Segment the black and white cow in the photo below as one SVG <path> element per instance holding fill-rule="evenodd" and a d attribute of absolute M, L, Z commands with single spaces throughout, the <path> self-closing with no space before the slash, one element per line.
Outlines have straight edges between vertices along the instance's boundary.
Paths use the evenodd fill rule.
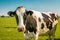
<path fill-rule="evenodd" d="M 42 12 L 42 13 L 34 10 L 30 10 L 28 11 L 22 6 L 19 7 L 15 10 L 17 11 L 7 13 L 11 16 L 11 14 L 15 15 L 17 21 L 18 27 L 18 31 L 23 31 L 24 33 L 25 40 L 30 40 L 31 38 L 31 36 L 34 36 L 34 40 L 38 40 L 38 35 L 48 35 L 49 36 L 49 40 L 54 40 L 55 33 L 57 24 L 58 22 L 58 18 L 57 14 L 56 14 L 52 12 Z M 32 35 L 30 35 L 31 33 Z"/>

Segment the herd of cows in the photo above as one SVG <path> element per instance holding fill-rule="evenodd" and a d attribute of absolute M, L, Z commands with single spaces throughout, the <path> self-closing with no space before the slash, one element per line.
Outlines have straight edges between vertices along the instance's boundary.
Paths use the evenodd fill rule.
<path fill-rule="evenodd" d="M 17 8 L 13 13 L 12 11 L 8 12 L 8 14 L 9 16 L 14 15 L 16 19 L 18 27 L 17 28 L 20 33 L 22 31 L 24 34 L 25 40 L 31 40 L 31 37 L 29 36 L 31 32 L 31 36 L 32 34 L 34 38 L 34 40 L 38 40 L 38 36 L 40 35 L 44 36 L 45 35 L 49 36 L 48 40 L 54 40 L 55 33 L 58 22 L 58 15 L 56 13 L 52 12 L 42 12 L 42 13 L 38 11 L 32 10 L 27 10 L 22 6 L 18 7 Z"/>

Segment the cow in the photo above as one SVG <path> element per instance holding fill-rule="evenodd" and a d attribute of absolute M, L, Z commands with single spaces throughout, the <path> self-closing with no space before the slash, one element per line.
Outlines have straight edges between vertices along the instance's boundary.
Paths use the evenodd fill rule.
<path fill-rule="evenodd" d="M 40 35 L 45 36 L 45 35 L 49 36 L 49 39 L 47 40 L 54 40 L 55 33 L 58 22 L 58 15 L 56 13 L 52 12 L 41 12 L 33 10 L 27 10 L 22 6 L 18 7 L 14 12 L 9 12 L 7 13 L 11 16 L 12 13 L 16 18 L 18 27 L 17 27 L 19 32 L 21 32 L 21 30 L 24 34 L 24 36 L 25 40 L 31 40 L 32 35 L 34 38 L 34 40 L 38 40 L 38 37 L 39 35 L 42 36 Z"/>

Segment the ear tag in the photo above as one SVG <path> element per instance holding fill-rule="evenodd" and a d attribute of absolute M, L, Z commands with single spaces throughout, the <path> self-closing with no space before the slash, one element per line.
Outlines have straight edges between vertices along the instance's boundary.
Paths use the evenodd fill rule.
<path fill-rule="evenodd" d="M 30 16 L 30 13 L 27 15 Z"/>

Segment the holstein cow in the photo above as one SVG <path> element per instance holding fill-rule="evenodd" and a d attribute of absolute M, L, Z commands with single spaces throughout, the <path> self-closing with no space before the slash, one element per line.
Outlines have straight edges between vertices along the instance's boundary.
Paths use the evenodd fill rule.
<path fill-rule="evenodd" d="M 48 35 L 49 36 L 49 40 L 54 40 L 55 33 L 57 24 L 58 22 L 58 18 L 57 14 L 56 14 L 52 12 L 44 12 L 40 13 L 40 12 L 34 10 L 30 10 L 28 11 L 22 6 L 18 7 L 14 12 L 11 12 L 7 13 L 11 16 L 11 14 L 15 15 L 17 21 L 18 27 L 18 31 L 23 31 L 24 33 L 25 40 L 30 40 L 32 35 L 33 37 L 34 35 L 34 40 L 38 40 L 38 35 Z"/>

